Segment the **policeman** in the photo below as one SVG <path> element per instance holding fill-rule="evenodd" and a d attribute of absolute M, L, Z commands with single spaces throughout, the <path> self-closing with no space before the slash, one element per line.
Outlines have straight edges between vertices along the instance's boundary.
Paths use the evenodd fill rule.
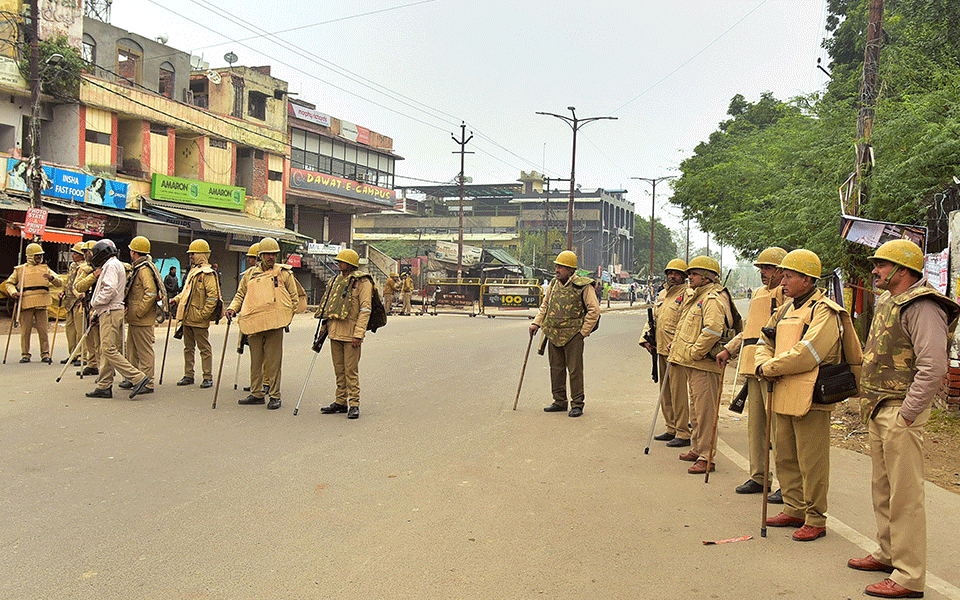
<path fill-rule="evenodd" d="M 567 411 L 567 373 L 570 381 L 569 417 L 582 416 L 585 399 L 583 369 L 583 351 L 584 339 L 590 335 L 599 319 L 600 309 L 592 279 L 576 275 L 577 255 L 569 250 L 559 253 L 554 262 L 556 276 L 551 282 L 537 314 L 529 329 L 532 336 L 542 327 L 547 340 L 553 402 L 542 410 L 546 412 L 556 412 Z"/>
<path fill-rule="evenodd" d="M 394 298 L 400 286 L 399 274 L 395 272 L 391 272 L 384 286 L 384 296 L 383 300 L 388 315 L 392 313 L 392 309 Z"/>
<path fill-rule="evenodd" d="M 762 379 L 774 382 L 773 408 L 774 418 L 776 468 L 784 503 L 783 511 L 767 520 L 767 525 L 778 527 L 801 527 L 792 535 L 795 541 L 812 541 L 826 534 L 827 495 L 829 483 L 830 416 L 833 404 L 813 403 L 814 387 L 820 366 L 839 364 L 843 352 L 848 363 L 859 368 L 862 358 L 859 340 L 843 345 L 841 338 L 841 322 L 845 334 L 855 337 L 852 323 L 845 309 L 828 298 L 816 285 L 821 274 L 821 263 L 817 254 L 805 249 L 796 249 L 785 255 L 779 266 L 783 271 L 782 288 L 790 301 L 781 306 L 767 322 L 755 354 L 756 373 Z M 774 331 L 775 339 L 767 334 Z"/>
<path fill-rule="evenodd" d="M 668 373 L 667 366 L 668 349 L 673 340 L 680 317 L 685 292 L 687 288 L 686 262 L 678 258 L 670 261 L 665 268 L 666 284 L 657 297 L 654 309 L 654 323 L 656 327 L 656 347 L 646 340 L 650 329 L 650 323 L 646 323 L 639 342 L 658 362 L 662 388 L 661 406 L 667 431 L 654 437 L 658 441 L 666 441 L 668 447 L 685 447 L 690 445 L 689 409 L 687 388 L 685 379 L 672 373 Z"/>
<path fill-rule="evenodd" d="M 243 279 L 249 276 L 253 268 L 259 264 L 259 242 L 256 242 L 249 247 L 245 258 L 246 264 L 246 268 L 240 277 L 241 281 L 240 285 L 243 285 Z M 238 340 L 238 346 L 237 350 L 238 354 L 243 354 L 243 346 L 248 345 L 248 336 L 241 334 Z M 250 391 L 251 387 L 245 386 L 242 391 Z"/>
<path fill-rule="evenodd" d="M 412 279 L 408 273 L 404 273 L 402 277 L 402 284 L 401 289 L 403 301 L 403 305 L 401 315 L 410 315 L 412 311 L 411 303 L 412 295 L 414 288 L 414 284 Z"/>
<path fill-rule="evenodd" d="M 761 385 L 756 375 L 756 365 L 754 359 L 757 343 L 761 334 L 761 329 L 770 317 L 784 302 L 783 290 L 781 286 L 782 274 L 778 266 L 787 253 L 783 248 L 771 247 L 761 252 L 754 264 L 760 272 L 762 286 L 752 292 L 750 307 L 744 330 L 729 342 L 717 357 L 718 364 L 724 367 L 730 359 L 740 356 L 737 374 L 746 377 L 747 396 L 750 478 L 735 489 L 736 493 L 743 494 L 762 493 L 764 476 L 764 462 L 767 456 L 767 449 L 763 446 L 766 440 L 766 385 Z"/>
<path fill-rule="evenodd" d="M 278 242 L 272 238 L 263 238 L 257 249 L 262 264 L 250 268 L 241 279 L 238 290 L 225 315 L 231 320 L 239 315 L 240 332 L 248 338 L 251 363 L 250 372 L 251 394 L 238 401 L 240 405 L 264 404 L 264 379 L 269 383 L 267 409 L 273 410 L 281 407 L 281 375 L 284 328 L 289 325 L 300 304 L 298 287 L 290 265 L 276 263 L 280 250 Z"/>
<path fill-rule="evenodd" d="M 27 262 L 17 266 L 4 283 L 6 293 L 20 302 L 21 348 L 21 363 L 29 363 L 31 358 L 30 345 L 31 330 L 36 329 L 38 334 L 41 354 L 41 363 L 51 363 L 48 333 L 48 317 L 47 308 L 51 302 L 50 287 L 61 288 L 64 284 L 44 262 L 44 250 L 38 243 L 29 243 L 26 249 Z"/>
<path fill-rule="evenodd" d="M 149 240 L 141 235 L 132 239 L 128 247 L 131 258 L 131 272 L 127 280 L 125 298 L 125 317 L 127 325 L 126 352 L 129 362 L 151 379 L 142 393 L 154 393 L 153 379 L 155 368 L 154 344 L 159 302 L 161 307 L 168 305 L 161 275 L 150 255 L 151 246 Z M 118 387 L 125 389 L 131 389 L 134 383 L 129 380 L 124 380 Z"/>
<path fill-rule="evenodd" d="M 316 316 L 326 322 L 320 327 L 325 328 L 331 343 L 331 355 L 337 383 L 335 401 L 319 410 L 323 414 L 347 413 L 349 419 L 359 418 L 360 391 L 359 364 L 361 349 L 369 319 L 371 315 L 374 284 L 372 277 L 359 269 L 359 256 L 353 249 L 345 249 L 340 251 L 336 257 L 340 273 L 327 286 Z"/>
<path fill-rule="evenodd" d="M 868 595 L 882 597 L 922 597 L 925 585 L 926 543 L 923 461 L 923 426 L 929 417 L 933 398 L 937 395 L 948 368 L 948 348 L 954 332 L 960 307 L 952 300 L 938 293 L 923 276 L 923 253 L 917 245 L 907 240 L 894 240 L 883 244 L 870 258 L 874 265 L 873 273 L 877 287 L 886 291 L 878 299 L 863 356 L 864 360 L 861 380 L 862 414 L 869 426 L 870 452 L 873 465 L 872 499 L 878 528 L 878 549 L 866 557 L 849 559 L 848 566 L 855 569 L 891 573 L 890 577 L 865 589 Z"/>
<path fill-rule="evenodd" d="M 100 329 L 97 321 L 91 319 L 90 300 L 93 288 L 97 281 L 98 275 L 92 265 L 92 252 L 95 242 L 91 240 L 84 243 L 84 249 L 85 262 L 78 267 L 78 272 L 74 284 L 74 293 L 80 298 L 85 314 L 85 321 L 87 325 L 87 336 L 83 353 L 83 361 L 86 365 L 81 371 L 77 371 L 77 375 L 99 375 L 98 369 L 100 342 Z"/>
<path fill-rule="evenodd" d="M 209 245 L 204 239 L 195 239 L 188 248 L 188 255 L 191 266 L 182 290 L 177 296 L 170 300 L 171 305 L 177 304 L 176 318 L 182 328 L 182 335 L 184 343 L 184 376 L 177 382 L 177 386 L 185 386 L 194 384 L 195 346 L 200 352 L 203 377 L 200 388 L 212 388 L 212 350 L 209 338 L 209 326 L 220 298 L 220 293 L 218 277 L 209 263 L 210 249 Z"/>
<path fill-rule="evenodd" d="M 691 408 L 691 450 L 679 456 L 681 460 L 695 462 L 687 471 L 691 474 L 703 474 L 707 471 L 709 449 L 712 443 L 712 425 L 716 415 L 718 397 L 721 384 L 721 368 L 716 362 L 715 357 L 724 332 L 732 326 L 733 317 L 729 299 L 718 282 L 720 270 L 719 263 L 709 256 L 698 256 L 689 263 L 687 271 L 690 289 L 685 299 L 676 333 L 668 354 L 670 369 L 685 380 L 689 389 Z M 711 470 L 715 470 L 715 465 L 711 465 Z"/>
<path fill-rule="evenodd" d="M 67 280 L 61 293 L 63 307 L 66 311 L 65 326 L 69 352 L 67 358 L 62 360 L 60 364 L 65 364 L 73 354 L 77 344 L 83 333 L 84 328 L 83 307 L 81 302 L 74 289 L 74 284 L 84 260 L 84 242 L 76 242 L 71 249 L 72 261 L 69 267 Z M 74 366 L 81 365 L 79 357 L 74 362 Z"/>

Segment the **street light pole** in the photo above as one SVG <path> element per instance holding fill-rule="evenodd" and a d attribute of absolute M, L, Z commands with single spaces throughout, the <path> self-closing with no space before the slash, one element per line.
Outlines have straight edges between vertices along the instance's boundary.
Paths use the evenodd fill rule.
<path fill-rule="evenodd" d="M 656 186 L 659 181 L 667 180 L 676 178 L 676 176 L 664 176 L 657 178 L 631 177 L 631 179 L 646 181 L 652 184 L 651 226 L 650 233 L 650 258 L 648 278 L 651 286 L 654 272 L 654 243 L 655 239 L 654 234 L 654 227 L 655 223 L 654 219 L 656 198 Z"/>
<path fill-rule="evenodd" d="M 608 116 L 584 118 L 578 118 L 575 113 L 575 107 L 569 106 L 568 108 L 574 116 L 570 117 L 553 113 L 537 111 L 536 114 L 552 116 L 561 119 L 570 126 L 573 132 L 572 158 L 571 165 L 570 188 L 570 194 L 568 206 L 567 241 L 567 250 L 572 250 L 572 245 L 574 202 L 576 189 L 575 182 L 576 148 L 577 132 L 579 128 L 588 123 L 599 120 L 616 120 L 617 117 Z"/>

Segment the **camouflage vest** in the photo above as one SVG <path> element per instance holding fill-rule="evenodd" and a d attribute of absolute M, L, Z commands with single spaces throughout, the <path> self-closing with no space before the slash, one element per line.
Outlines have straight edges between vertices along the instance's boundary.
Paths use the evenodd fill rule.
<path fill-rule="evenodd" d="M 884 401 L 902 402 L 917 372 L 916 357 L 911 340 L 902 327 L 901 318 L 902 310 L 916 299 L 927 296 L 938 303 L 947 314 L 948 326 L 948 341 L 952 336 L 957 324 L 957 318 L 960 308 L 955 302 L 940 294 L 924 279 L 921 283 L 896 296 L 886 292 L 878 299 L 873 320 L 863 354 L 864 361 L 860 386 L 862 395 L 861 402 L 861 415 L 866 419 L 871 418 L 877 406 Z"/>
<path fill-rule="evenodd" d="M 547 309 L 542 325 L 546 337 L 556 346 L 562 346 L 569 342 L 582 327 L 586 313 L 586 309 L 582 295 L 584 286 L 594 283 L 589 278 L 572 275 L 567 285 L 562 284 L 555 278 L 550 285 Z"/>
<path fill-rule="evenodd" d="M 362 278 L 369 278 L 373 281 L 370 275 L 362 271 L 356 270 L 347 275 L 339 274 L 328 287 L 324 300 L 321 304 L 322 314 L 318 318 L 344 320 L 349 317 L 352 298 L 350 291 Z"/>

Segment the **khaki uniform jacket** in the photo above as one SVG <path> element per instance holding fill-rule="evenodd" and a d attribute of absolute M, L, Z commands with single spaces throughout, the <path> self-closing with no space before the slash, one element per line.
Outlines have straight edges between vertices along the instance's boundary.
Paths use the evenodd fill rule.
<path fill-rule="evenodd" d="M 683 283 L 663 290 L 659 293 L 653 309 L 654 319 L 656 326 L 656 348 L 659 355 L 667 356 L 670 345 L 673 341 L 680 318 L 685 294 L 690 289 L 687 284 Z M 642 346 L 650 327 L 649 321 L 644 327 L 639 342 Z"/>
<path fill-rule="evenodd" d="M 83 262 L 79 264 L 77 275 L 76 275 L 73 288 L 75 295 L 79 298 L 84 296 L 96 284 L 97 276 L 93 267 L 89 263 Z"/>
<path fill-rule="evenodd" d="M 403 288 L 401 288 L 403 293 L 412 293 L 414 290 L 414 284 L 412 278 L 408 277 L 403 279 L 401 284 Z"/>
<path fill-rule="evenodd" d="M 216 274 L 208 262 L 202 265 L 192 267 L 189 273 L 183 289 L 174 299 L 178 305 L 176 318 L 181 321 L 187 326 L 192 327 L 208 328 L 215 309 L 220 296 L 219 287 Z"/>
<path fill-rule="evenodd" d="M 326 326 L 329 338 L 333 340 L 344 342 L 351 342 L 355 338 L 364 339 L 372 308 L 373 281 L 368 277 L 361 277 L 350 286 L 350 308 L 346 319 L 328 319 Z M 335 280 L 328 282 L 328 292 L 335 288 Z M 343 277 L 342 273 L 336 277 Z"/>
<path fill-rule="evenodd" d="M 388 277 L 384 285 L 384 295 L 394 295 L 397 293 L 400 282 L 396 281 L 393 277 Z M 412 292 L 412 286 L 411 289 Z"/>
<path fill-rule="evenodd" d="M 80 267 L 85 264 L 83 261 L 77 262 L 72 261 L 69 266 L 67 277 L 64 284 L 63 297 L 63 307 L 69 311 L 73 309 L 79 299 L 74 288 L 75 281 L 80 271 Z"/>
<path fill-rule="evenodd" d="M 59 288 L 64 285 L 55 272 L 46 265 L 42 263 L 38 265 L 18 265 L 4 283 L 4 288 L 7 294 L 12 297 L 14 293 L 19 291 L 24 266 L 28 266 L 28 274 L 24 284 L 21 300 L 21 308 L 28 309 L 45 307 L 51 305 L 50 287 Z M 41 276 L 46 273 L 53 277 L 53 281 L 48 281 Z M 44 288 L 46 289 L 28 289 L 32 287 Z"/>
<path fill-rule="evenodd" d="M 714 359 L 710 358 L 708 354 L 721 338 L 729 320 L 728 316 L 731 312 L 725 295 L 720 294 L 723 286 L 716 283 L 710 283 L 687 292 L 676 333 L 668 355 L 668 362 L 707 372 L 720 373 L 721 369 Z"/>
<path fill-rule="evenodd" d="M 276 264 L 272 270 L 277 278 L 280 285 L 282 285 L 290 297 L 291 309 L 290 319 L 297 310 L 299 299 L 299 291 L 291 267 L 287 265 Z M 244 301 L 247 296 L 249 281 L 255 276 L 269 272 L 264 269 L 262 263 L 246 270 L 241 278 L 239 286 L 234 298 L 228 308 L 241 315 Z M 285 314 L 282 320 L 287 320 Z"/>
<path fill-rule="evenodd" d="M 777 285 L 772 288 L 764 286 L 757 288 L 752 294 L 748 316 L 745 322 L 743 331 L 735 336 L 724 348 L 729 352 L 731 360 L 735 358 L 743 352 L 738 369 L 738 374 L 755 377 L 755 373 L 757 364 L 754 358 L 756 349 L 751 347 L 757 344 L 761 335 L 761 329 L 778 308 L 790 300 L 784 297 L 782 286 Z"/>
<path fill-rule="evenodd" d="M 150 262 L 149 254 L 133 265 L 136 269 L 125 299 L 125 317 L 127 324 L 135 326 L 150 326 L 156 324 L 158 295 L 160 291 L 150 265 L 141 263 Z"/>

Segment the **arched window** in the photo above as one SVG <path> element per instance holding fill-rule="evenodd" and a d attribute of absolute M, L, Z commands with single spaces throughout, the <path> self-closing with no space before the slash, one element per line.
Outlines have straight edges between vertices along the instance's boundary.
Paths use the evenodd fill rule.
<path fill-rule="evenodd" d="M 163 62 L 159 68 L 158 94 L 172 99 L 174 94 L 175 74 L 175 68 L 170 62 Z"/>
<path fill-rule="evenodd" d="M 96 47 L 97 45 L 95 40 L 91 35 L 84 33 L 82 39 L 82 45 L 81 50 L 83 59 L 89 63 L 94 64 L 96 63 Z"/>
<path fill-rule="evenodd" d="M 143 49 L 138 43 L 128 38 L 123 38 L 117 41 L 117 65 L 116 72 L 119 77 L 119 83 L 126 85 L 142 84 L 142 75 Z"/>

